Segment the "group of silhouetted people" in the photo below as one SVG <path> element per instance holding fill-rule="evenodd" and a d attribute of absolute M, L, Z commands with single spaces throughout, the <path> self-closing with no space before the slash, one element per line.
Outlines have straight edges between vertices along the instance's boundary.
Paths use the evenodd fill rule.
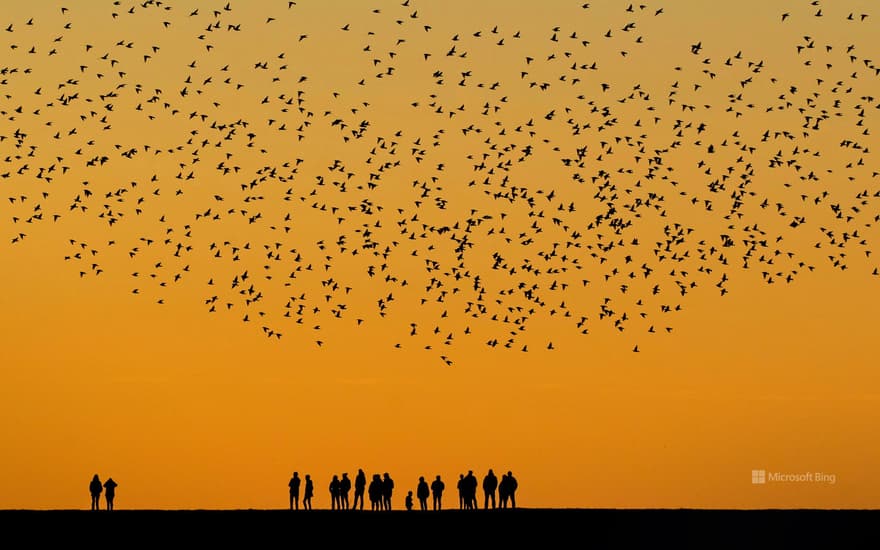
<path fill-rule="evenodd" d="M 394 486 L 394 482 L 389 473 L 379 474 L 374 473 L 368 487 L 366 473 L 360 468 L 353 481 L 347 473 L 334 474 L 328 487 L 330 495 L 331 510 L 345 510 L 354 509 L 363 510 L 365 494 L 369 499 L 371 510 L 391 510 L 391 505 Z M 299 509 L 300 488 L 303 482 L 298 472 L 294 472 L 288 483 L 289 491 L 289 508 L 294 511 Z M 303 497 L 303 509 L 312 509 L 311 501 L 314 495 L 314 485 L 310 475 L 306 473 Z M 349 499 L 353 490 L 353 500 Z"/>
<path fill-rule="evenodd" d="M 333 476 L 329 486 L 331 510 L 363 510 L 365 493 L 369 499 L 371 511 L 391 511 L 394 482 L 389 473 L 373 474 L 369 486 L 364 470 L 359 468 L 354 480 L 350 479 L 348 473 Z M 515 508 L 515 494 L 519 483 L 509 470 L 499 481 L 492 469 L 489 469 L 482 482 L 485 509 L 496 509 L 496 490 L 499 508 Z M 299 510 L 301 487 L 303 509 L 311 511 L 314 494 L 314 482 L 308 473 L 302 480 L 298 472 L 294 472 L 288 483 L 289 491 L 289 506 L 291 510 Z M 429 485 L 424 476 L 420 476 L 416 487 L 415 496 L 418 501 L 420 510 L 429 510 L 428 499 L 432 499 L 432 510 L 441 510 L 443 493 L 446 487 L 440 475 L 436 475 Z M 101 494 L 105 496 L 106 510 L 113 510 L 117 483 L 109 476 L 103 484 L 96 473 L 90 482 L 91 510 L 99 510 Z M 472 470 L 465 474 L 461 474 L 458 482 L 459 508 L 467 510 L 478 508 L 477 496 L 478 480 Z M 414 510 L 413 491 L 409 490 L 405 498 L 405 509 Z M 353 489 L 353 501 L 348 499 Z"/>
<path fill-rule="evenodd" d="M 329 484 L 331 510 L 364 510 L 364 495 L 369 499 L 371 511 L 390 511 L 392 507 L 392 497 L 394 489 L 394 482 L 388 472 L 381 474 L 373 474 L 368 486 L 366 473 L 359 469 L 353 481 L 347 473 L 334 474 Z M 516 507 L 515 493 L 518 487 L 518 482 L 510 470 L 499 480 L 493 470 L 489 469 L 482 482 L 484 497 L 484 509 Z M 442 497 L 446 486 L 440 475 L 436 475 L 429 485 L 424 476 L 420 476 L 416 488 L 415 497 L 418 501 L 420 510 L 429 510 L 428 499 L 432 500 L 431 509 L 442 510 Z M 465 474 L 461 474 L 458 482 L 459 508 L 467 510 L 479 508 L 477 498 L 479 483 L 472 470 Z M 298 472 L 294 472 L 288 483 L 289 491 L 289 510 L 299 510 L 300 490 L 303 482 Z M 312 506 L 311 502 L 314 495 L 314 485 L 310 475 L 305 474 L 303 500 L 303 509 L 310 510 Z M 415 505 L 413 491 L 409 490 L 405 498 L 405 508 L 412 511 Z M 353 490 L 353 500 L 348 499 Z"/>
<path fill-rule="evenodd" d="M 484 509 L 507 508 L 515 508 L 515 494 L 519 484 L 511 471 L 503 474 L 500 482 L 492 469 L 489 469 L 482 481 L 482 487 L 484 495 Z M 459 508 L 467 510 L 478 508 L 477 494 L 478 490 L 478 480 L 471 469 L 467 474 L 460 474 L 457 486 L 459 497 Z M 496 503 L 496 491 L 498 496 L 498 500 Z"/>
<path fill-rule="evenodd" d="M 106 503 L 106 510 L 114 510 L 115 491 L 118 484 L 109 476 L 106 481 L 102 483 L 97 473 L 94 475 L 89 485 L 89 490 L 91 497 L 91 510 L 100 510 L 100 497 L 103 492 Z"/>

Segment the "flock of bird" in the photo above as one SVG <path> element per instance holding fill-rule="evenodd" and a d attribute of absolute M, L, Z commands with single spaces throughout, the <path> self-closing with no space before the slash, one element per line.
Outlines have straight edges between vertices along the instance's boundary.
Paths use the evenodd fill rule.
<path fill-rule="evenodd" d="M 462 340 L 501 350 L 554 349 L 553 334 L 593 335 L 600 328 L 632 336 L 627 346 L 637 352 L 651 333 L 672 333 L 675 315 L 693 294 L 725 295 L 736 278 L 758 277 L 768 284 L 790 283 L 811 270 L 860 268 L 876 276 L 870 242 L 880 217 L 880 188 L 871 132 L 880 104 L 872 94 L 880 81 L 880 68 L 855 38 L 871 35 L 872 15 L 817 1 L 789 2 L 769 25 L 781 46 L 765 59 L 760 41 L 746 37 L 733 48 L 706 34 L 645 65 L 676 13 L 676 5 L 550 2 L 543 10 L 560 21 L 544 28 L 540 18 L 493 22 L 444 14 L 440 5 L 414 0 L 350 4 L 344 13 L 327 2 L 192 2 L 110 0 L 85 4 L 39 4 L 31 15 L 10 17 L 0 9 L 0 219 L 4 247 L 53 242 L 64 248 L 63 261 L 78 278 L 126 277 L 131 292 L 162 305 L 177 297 L 197 297 L 207 313 L 233 316 L 272 339 L 291 338 L 322 346 L 336 335 L 382 323 L 391 326 L 389 346 L 430 350 L 449 366 Z M 851 44 L 823 35 L 824 26 L 852 25 Z"/>

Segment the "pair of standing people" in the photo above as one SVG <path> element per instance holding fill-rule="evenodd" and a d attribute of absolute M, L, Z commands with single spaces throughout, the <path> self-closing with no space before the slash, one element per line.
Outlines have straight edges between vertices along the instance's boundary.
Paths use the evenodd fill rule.
<path fill-rule="evenodd" d="M 338 475 L 334 475 L 329 486 L 331 497 L 331 509 L 336 510 L 345 510 L 349 509 L 349 493 L 352 487 L 352 483 L 347 473 L 343 473 L 341 479 Z"/>
<path fill-rule="evenodd" d="M 476 496 L 478 483 L 477 479 L 472 470 L 469 470 L 467 475 L 461 473 L 457 485 L 459 496 L 459 505 L 460 509 L 477 509 L 477 498 Z"/>
<path fill-rule="evenodd" d="M 289 482 L 289 486 L 290 510 L 299 509 L 299 504 L 300 488 L 302 484 L 302 480 L 299 476 L 299 472 L 294 472 Z M 314 494 L 314 487 L 313 482 L 309 474 L 305 474 L 305 486 L 303 494 L 303 508 L 307 510 L 312 510 L 311 500 Z"/>
<path fill-rule="evenodd" d="M 416 492 L 416 496 L 419 502 L 419 506 L 420 510 L 424 511 L 428 510 L 428 498 L 433 495 L 433 510 L 440 510 L 442 507 L 442 495 L 445 488 L 445 484 L 442 480 L 440 475 L 437 475 L 435 479 L 429 485 L 424 476 L 420 476 L 417 486 Z"/>
<path fill-rule="evenodd" d="M 107 510 L 114 510 L 115 491 L 118 484 L 110 476 L 105 482 L 101 482 L 98 474 L 95 473 L 89 485 L 89 489 L 91 497 L 91 510 L 100 510 L 100 497 L 102 493 L 105 495 L 106 507 Z"/>
<path fill-rule="evenodd" d="M 368 496 L 371 503 L 371 509 L 375 511 L 390 511 L 392 508 L 392 498 L 394 487 L 394 482 L 389 473 L 386 471 L 383 475 L 373 474 L 372 479 L 367 489 Z"/>
<path fill-rule="evenodd" d="M 497 488 L 500 502 L 500 508 L 516 508 L 516 503 L 515 497 L 518 486 L 518 482 L 510 470 L 505 474 L 503 474 Z"/>

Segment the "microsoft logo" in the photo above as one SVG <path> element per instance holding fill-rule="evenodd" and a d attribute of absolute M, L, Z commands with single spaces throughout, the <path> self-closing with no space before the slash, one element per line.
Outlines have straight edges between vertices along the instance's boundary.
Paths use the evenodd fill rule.
<path fill-rule="evenodd" d="M 837 478 L 836 474 L 823 472 L 798 472 L 792 473 L 773 471 L 769 472 L 763 469 L 753 469 L 751 472 L 751 483 L 756 485 L 759 484 L 774 484 L 788 482 L 825 483 L 832 485 L 836 484 Z"/>

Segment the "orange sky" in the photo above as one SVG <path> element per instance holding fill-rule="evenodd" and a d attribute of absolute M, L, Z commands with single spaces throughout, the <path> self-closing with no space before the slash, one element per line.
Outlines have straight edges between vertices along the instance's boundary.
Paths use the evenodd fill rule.
<path fill-rule="evenodd" d="M 878 167 L 873 153 L 878 89 L 870 2 L 788 6 L 752 1 L 724 7 L 688 0 L 644 4 L 561 2 L 359 2 L 147 3 L 123 0 L 79 6 L 48 2 L 0 10 L 0 93 L 0 244 L 1 250 L 0 435 L 7 444 L 0 466 L 0 508 L 86 508 L 91 475 L 116 479 L 118 509 L 286 508 L 287 481 L 294 470 L 316 479 L 315 508 L 329 508 L 326 486 L 334 473 L 390 473 L 397 483 L 396 507 L 421 476 L 441 475 L 451 489 L 460 472 L 513 471 L 519 481 L 518 505 L 529 507 L 875 507 L 880 481 L 875 474 L 878 387 L 872 321 L 880 305 L 873 253 Z M 752 471 L 833 475 L 835 481 L 751 483 Z"/>

